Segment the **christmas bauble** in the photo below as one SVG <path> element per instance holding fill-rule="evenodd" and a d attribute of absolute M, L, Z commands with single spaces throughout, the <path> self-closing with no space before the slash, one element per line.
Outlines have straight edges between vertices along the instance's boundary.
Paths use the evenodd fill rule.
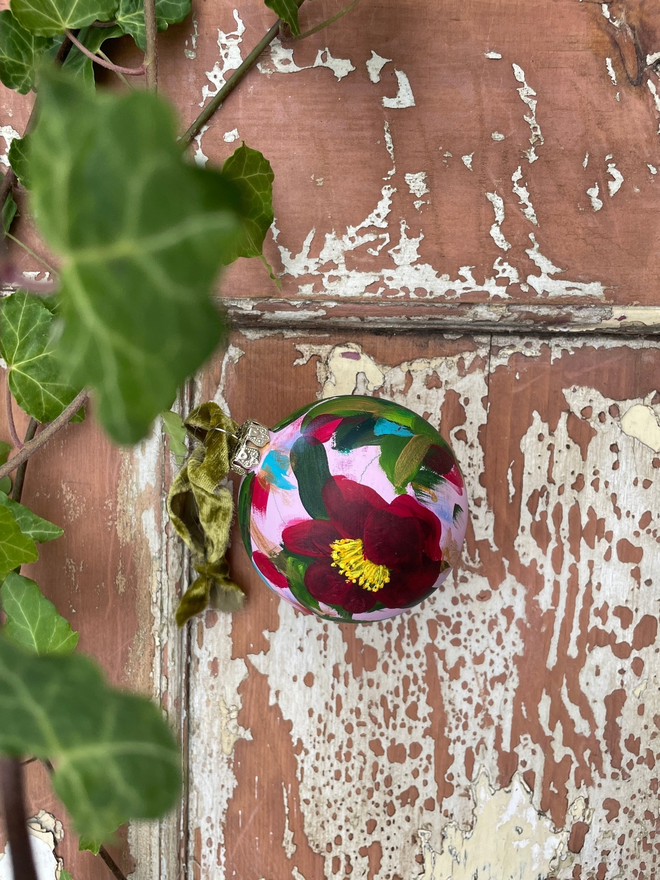
<path fill-rule="evenodd" d="M 467 525 L 467 496 L 462 476 L 448 444 L 426 420 L 399 404 L 372 397 L 344 396 L 315 402 L 291 415 L 269 432 L 269 440 L 259 449 L 257 467 L 242 480 L 239 501 L 239 521 L 245 547 L 262 579 L 278 596 L 297 608 L 337 622 L 361 622 L 389 618 L 423 601 L 446 579 L 460 552 Z"/>

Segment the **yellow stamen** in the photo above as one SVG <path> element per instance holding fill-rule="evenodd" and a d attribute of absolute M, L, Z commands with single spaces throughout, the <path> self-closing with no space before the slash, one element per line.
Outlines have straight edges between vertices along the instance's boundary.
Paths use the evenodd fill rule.
<path fill-rule="evenodd" d="M 352 583 L 356 583 L 370 591 L 376 592 L 384 587 L 390 580 L 390 572 L 386 566 L 376 564 L 365 558 L 363 551 L 363 543 L 361 539 L 339 539 L 330 545 L 333 560 L 332 567 L 338 567 L 342 575 Z"/>

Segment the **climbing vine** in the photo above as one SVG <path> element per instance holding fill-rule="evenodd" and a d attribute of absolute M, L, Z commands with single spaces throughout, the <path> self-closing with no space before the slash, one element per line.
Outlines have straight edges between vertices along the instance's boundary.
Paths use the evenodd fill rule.
<path fill-rule="evenodd" d="M 177 801 L 181 784 L 179 749 L 158 708 L 147 699 L 111 688 L 96 664 L 76 651 L 78 635 L 34 582 L 20 573 L 22 565 L 38 559 L 38 544 L 60 538 L 62 530 L 20 503 L 28 460 L 70 421 L 83 421 L 89 395 L 93 398 L 95 416 L 114 442 L 133 445 L 145 437 L 159 414 L 173 454 L 185 458 L 184 430 L 179 417 L 170 410 L 180 388 L 227 336 L 227 319 L 211 295 L 218 270 L 240 257 L 258 257 L 276 280 L 263 255 L 263 241 L 272 222 L 272 170 L 265 156 L 243 143 L 220 169 L 198 168 L 184 150 L 282 28 L 290 38 L 301 37 L 297 10 L 304 0 L 263 0 L 279 19 L 183 135 L 178 133 L 174 109 L 157 93 L 158 71 L 157 32 L 187 18 L 192 0 L 14 0 L 0 15 L 0 81 L 20 94 L 37 93 L 25 134 L 11 143 L 8 168 L 0 184 L 2 239 L 0 247 L 0 352 L 6 364 L 6 411 L 11 443 L 0 442 L 0 744 L 3 802 L 15 877 L 36 880 L 25 823 L 21 759 L 40 759 L 50 771 L 54 790 L 67 809 L 84 848 L 100 854 L 116 876 L 123 876 L 102 845 L 127 820 L 161 817 Z M 31 281 L 15 265 L 16 248 L 26 247 L 11 231 L 26 192 L 33 222 L 57 264 L 43 281 Z M 129 36 L 144 55 L 136 69 L 116 66 L 105 52 L 113 39 Z M 110 69 L 122 80 L 122 91 L 96 89 L 94 64 Z M 15 403 L 31 418 L 25 436 L 19 438 L 12 416 Z M 128 77 L 144 77 L 147 90 L 130 89 Z M 355 0 L 321 26 L 333 21 L 356 4 Z"/>

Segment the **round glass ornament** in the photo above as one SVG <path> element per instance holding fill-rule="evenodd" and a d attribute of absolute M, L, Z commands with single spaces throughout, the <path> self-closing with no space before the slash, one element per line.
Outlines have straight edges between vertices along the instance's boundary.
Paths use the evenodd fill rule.
<path fill-rule="evenodd" d="M 396 403 L 372 397 L 344 396 L 318 401 L 298 410 L 270 431 L 268 441 L 249 448 L 253 458 L 241 486 L 238 505 L 241 533 L 248 554 L 265 583 L 281 598 L 300 610 L 337 622 L 363 622 L 390 618 L 424 600 L 442 583 L 457 562 L 468 522 L 467 490 L 452 451 L 438 432 L 420 416 Z"/>

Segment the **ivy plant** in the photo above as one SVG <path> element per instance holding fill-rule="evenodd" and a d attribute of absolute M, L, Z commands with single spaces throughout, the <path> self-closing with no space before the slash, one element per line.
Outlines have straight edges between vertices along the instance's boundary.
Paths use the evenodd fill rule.
<path fill-rule="evenodd" d="M 227 337 L 227 320 L 213 295 L 218 270 L 239 258 L 261 258 L 274 281 L 275 275 L 263 256 L 264 240 L 273 220 L 273 172 L 267 158 L 244 143 L 218 169 L 196 167 L 185 149 L 283 26 L 292 38 L 301 38 L 298 11 L 303 0 L 262 0 L 280 18 L 184 134 L 178 134 L 175 110 L 157 94 L 157 34 L 190 15 L 191 0 L 12 0 L 0 14 L 0 82 L 24 96 L 34 89 L 38 94 L 25 133 L 10 144 L 8 170 L 0 180 L 3 243 L 0 253 L 0 279 L 6 290 L 0 301 L 0 353 L 6 365 L 7 420 L 11 443 L 0 441 L 0 741 L 1 786 L 15 874 L 23 880 L 36 880 L 23 813 L 21 759 L 42 760 L 80 838 L 80 847 L 100 854 L 118 877 L 122 875 L 102 844 L 127 820 L 161 817 L 180 797 L 180 753 L 161 711 L 147 698 L 110 687 L 97 665 L 77 650 L 78 635 L 34 581 L 20 574 L 21 566 L 39 558 L 38 544 L 61 538 L 63 531 L 20 502 L 28 459 L 70 421 L 82 421 L 88 396 L 93 395 L 96 417 L 111 438 L 121 445 L 143 440 L 158 417 L 179 464 L 186 457 L 185 430 L 179 416 L 169 409 L 182 385 Z M 45 281 L 32 281 L 14 266 L 11 248 L 25 247 L 12 231 L 17 214 L 16 188 L 27 194 L 32 219 L 55 261 Z M 145 55 L 138 68 L 117 67 L 105 54 L 117 37 L 130 38 Z M 99 65 L 114 71 L 125 85 L 129 76 L 146 77 L 147 90 L 98 90 L 94 70 Z M 31 418 L 25 437 L 19 438 L 13 420 L 13 403 Z"/>

